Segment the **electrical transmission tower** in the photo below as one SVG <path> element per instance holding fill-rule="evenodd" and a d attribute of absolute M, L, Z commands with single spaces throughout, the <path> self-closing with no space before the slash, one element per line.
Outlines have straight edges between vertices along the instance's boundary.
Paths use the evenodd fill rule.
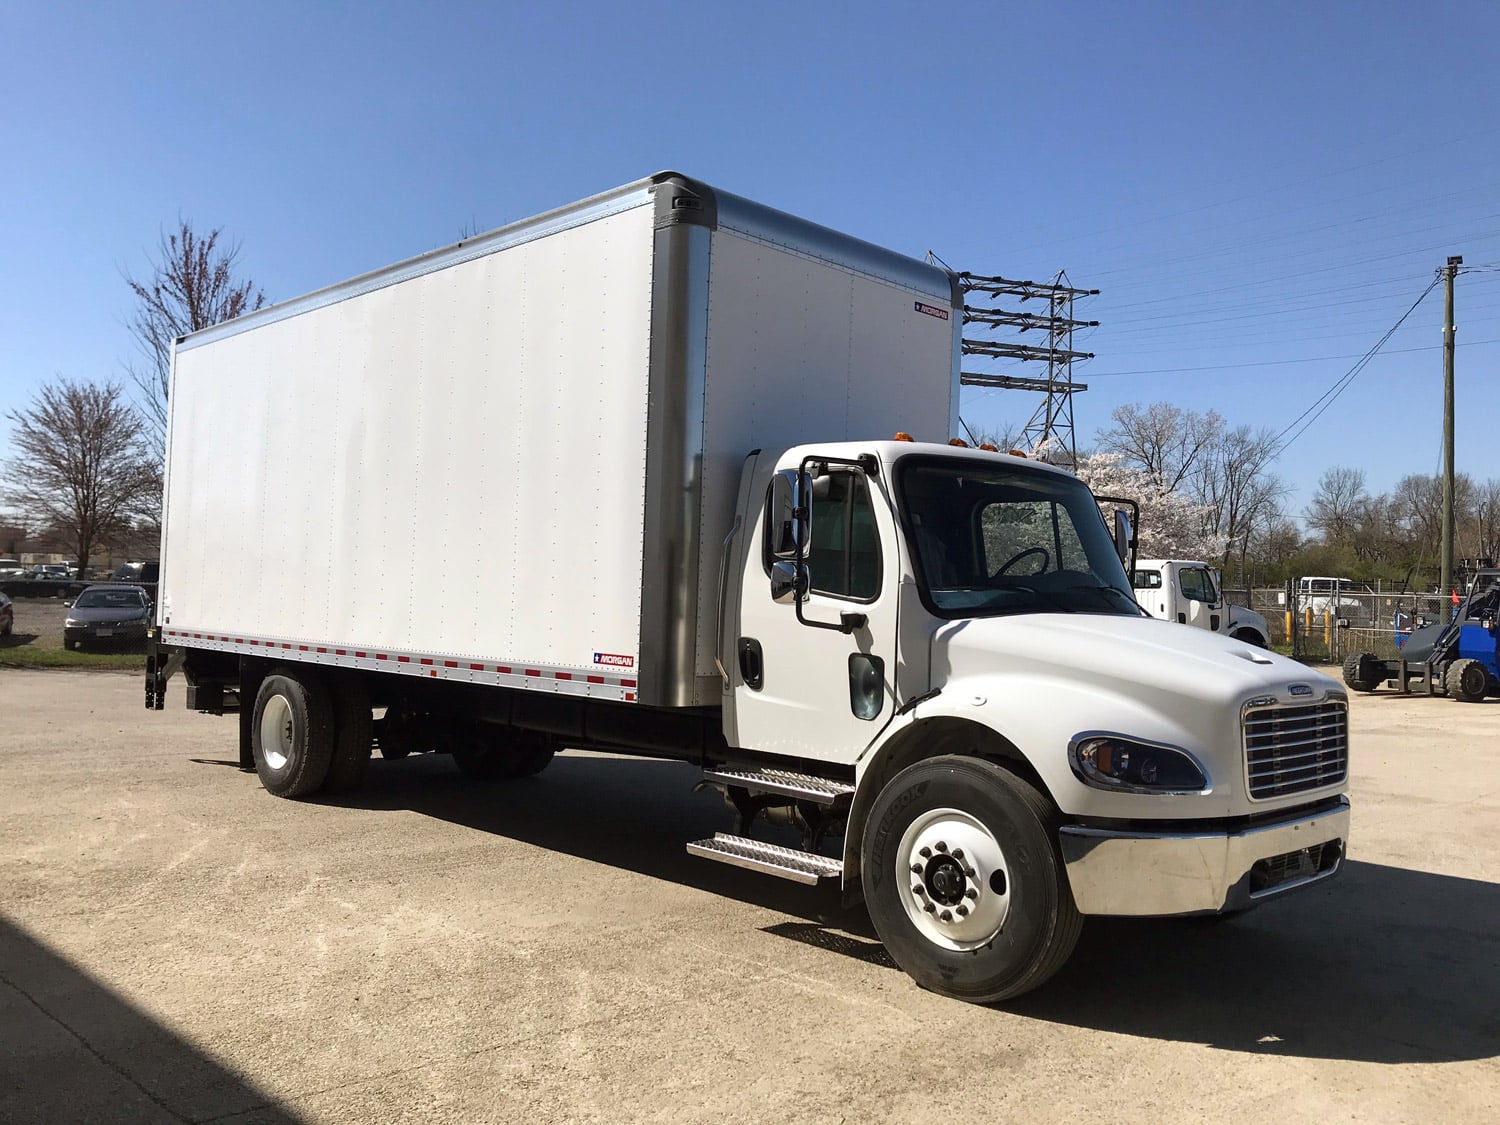
<path fill-rule="evenodd" d="M 1072 380 L 1072 361 L 1093 358 L 1093 353 L 1073 350 L 1074 329 L 1097 326 L 1098 322 L 1074 319 L 1074 298 L 1097 295 L 1099 291 L 1074 288 L 1063 270 L 1048 284 L 963 273 L 957 274 L 964 296 L 963 321 L 966 333 L 971 325 L 981 332 L 1038 331 L 1046 337 L 1045 344 L 1029 345 L 995 337 L 973 338 L 966 334 L 962 340 L 962 354 L 996 358 L 1047 363 L 1046 378 L 961 371 L 961 385 L 1043 391 L 1045 398 L 1023 430 L 1022 440 L 1033 450 L 1046 446 L 1051 459 L 1061 460 L 1066 455 L 1068 465 L 1076 463 L 1072 394 L 1088 387 Z M 1046 312 L 1012 312 L 994 306 L 1003 298 L 1017 298 L 1022 303 L 1035 298 L 1046 303 Z M 990 307 L 980 307 L 970 298 L 973 293 L 989 299 Z"/>

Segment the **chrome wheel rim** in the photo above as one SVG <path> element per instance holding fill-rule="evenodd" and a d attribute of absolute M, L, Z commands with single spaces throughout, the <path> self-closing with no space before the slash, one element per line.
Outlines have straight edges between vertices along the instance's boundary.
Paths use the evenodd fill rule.
<path fill-rule="evenodd" d="M 282 694 L 270 698 L 263 709 L 260 724 L 260 737 L 263 756 L 268 766 L 277 771 L 284 769 L 289 762 L 295 738 L 295 718 L 289 702 Z"/>
<path fill-rule="evenodd" d="M 903 907 L 919 933 L 940 947 L 957 951 L 975 950 L 989 943 L 1002 931 L 1010 910 L 1011 876 L 1002 847 L 988 828 L 971 815 L 948 807 L 923 813 L 904 831 L 897 853 L 895 873 Z"/>

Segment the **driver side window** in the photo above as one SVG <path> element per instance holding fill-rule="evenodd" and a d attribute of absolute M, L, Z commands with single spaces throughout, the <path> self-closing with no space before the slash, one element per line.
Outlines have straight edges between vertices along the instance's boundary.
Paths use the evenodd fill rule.
<path fill-rule="evenodd" d="M 859 472 L 835 470 L 817 480 L 814 487 L 810 544 L 807 559 L 811 589 L 818 593 L 862 601 L 872 601 L 879 595 L 881 582 L 881 553 L 872 500 L 865 477 Z"/>
<path fill-rule="evenodd" d="M 1050 501 L 995 502 L 985 506 L 980 514 L 985 574 L 994 578 L 1003 567 L 1012 576 L 1031 576 L 1063 570 L 1090 570 L 1087 557 L 1072 521 L 1066 512 L 1059 513 Z"/>

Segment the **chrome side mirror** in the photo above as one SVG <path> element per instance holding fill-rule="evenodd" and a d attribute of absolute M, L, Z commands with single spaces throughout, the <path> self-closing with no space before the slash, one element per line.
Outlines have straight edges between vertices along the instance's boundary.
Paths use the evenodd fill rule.
<path fill-rule="evenodd" d="M 793 560 L 805 557 L 810 539 L 811 515 L 811 493 L 806 475 L 794 469 L 778 471 L 774 476 L 768 510 L 767 539 L 773 556 L 778 559 Z"/>
<path fill-rule="evenodd" d="M 777 604 L 791 604 L 806 597 L 808 590 L 808 573 L 805 565 L 797 561 L 779 559 L 771 566 L 770 589 L 772 600 Z"/>

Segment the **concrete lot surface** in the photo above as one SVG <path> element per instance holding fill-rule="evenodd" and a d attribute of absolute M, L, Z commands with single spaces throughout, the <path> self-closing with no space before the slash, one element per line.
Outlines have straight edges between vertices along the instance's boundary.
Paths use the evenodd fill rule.
<path fill-rule="evenodd" d="M 365 792 L 333 804 L 278 801 L 235 767 L 235 722 L 185 712 L 177 681 L 165 713 L 145 713 L 137 676 L 0 670 L 0 1121 L 979 1121 L 1492 1122 L 1500 1118 L 1500 779 L 1494 763 L 1500 701 L 1464 706 L 1444 699 L 1358 698 L 1353 702 L 1355 818 L 1351 860 L 1340 878 L 1227 923 L 1090 920 L 1073 961 L 1048 987 L 1001 1008 L 975 1008 L 922 992 L 888 962 L 861 911 L 841 912 L 834 896 L 686 856 L 684 842 L 729 826 L 716 797 L 690 793 L 696 771 L 676 764 L 563 755 L 539 778 L 491 787 L 468 786 L 440 756 L 373 763 Z"/>

